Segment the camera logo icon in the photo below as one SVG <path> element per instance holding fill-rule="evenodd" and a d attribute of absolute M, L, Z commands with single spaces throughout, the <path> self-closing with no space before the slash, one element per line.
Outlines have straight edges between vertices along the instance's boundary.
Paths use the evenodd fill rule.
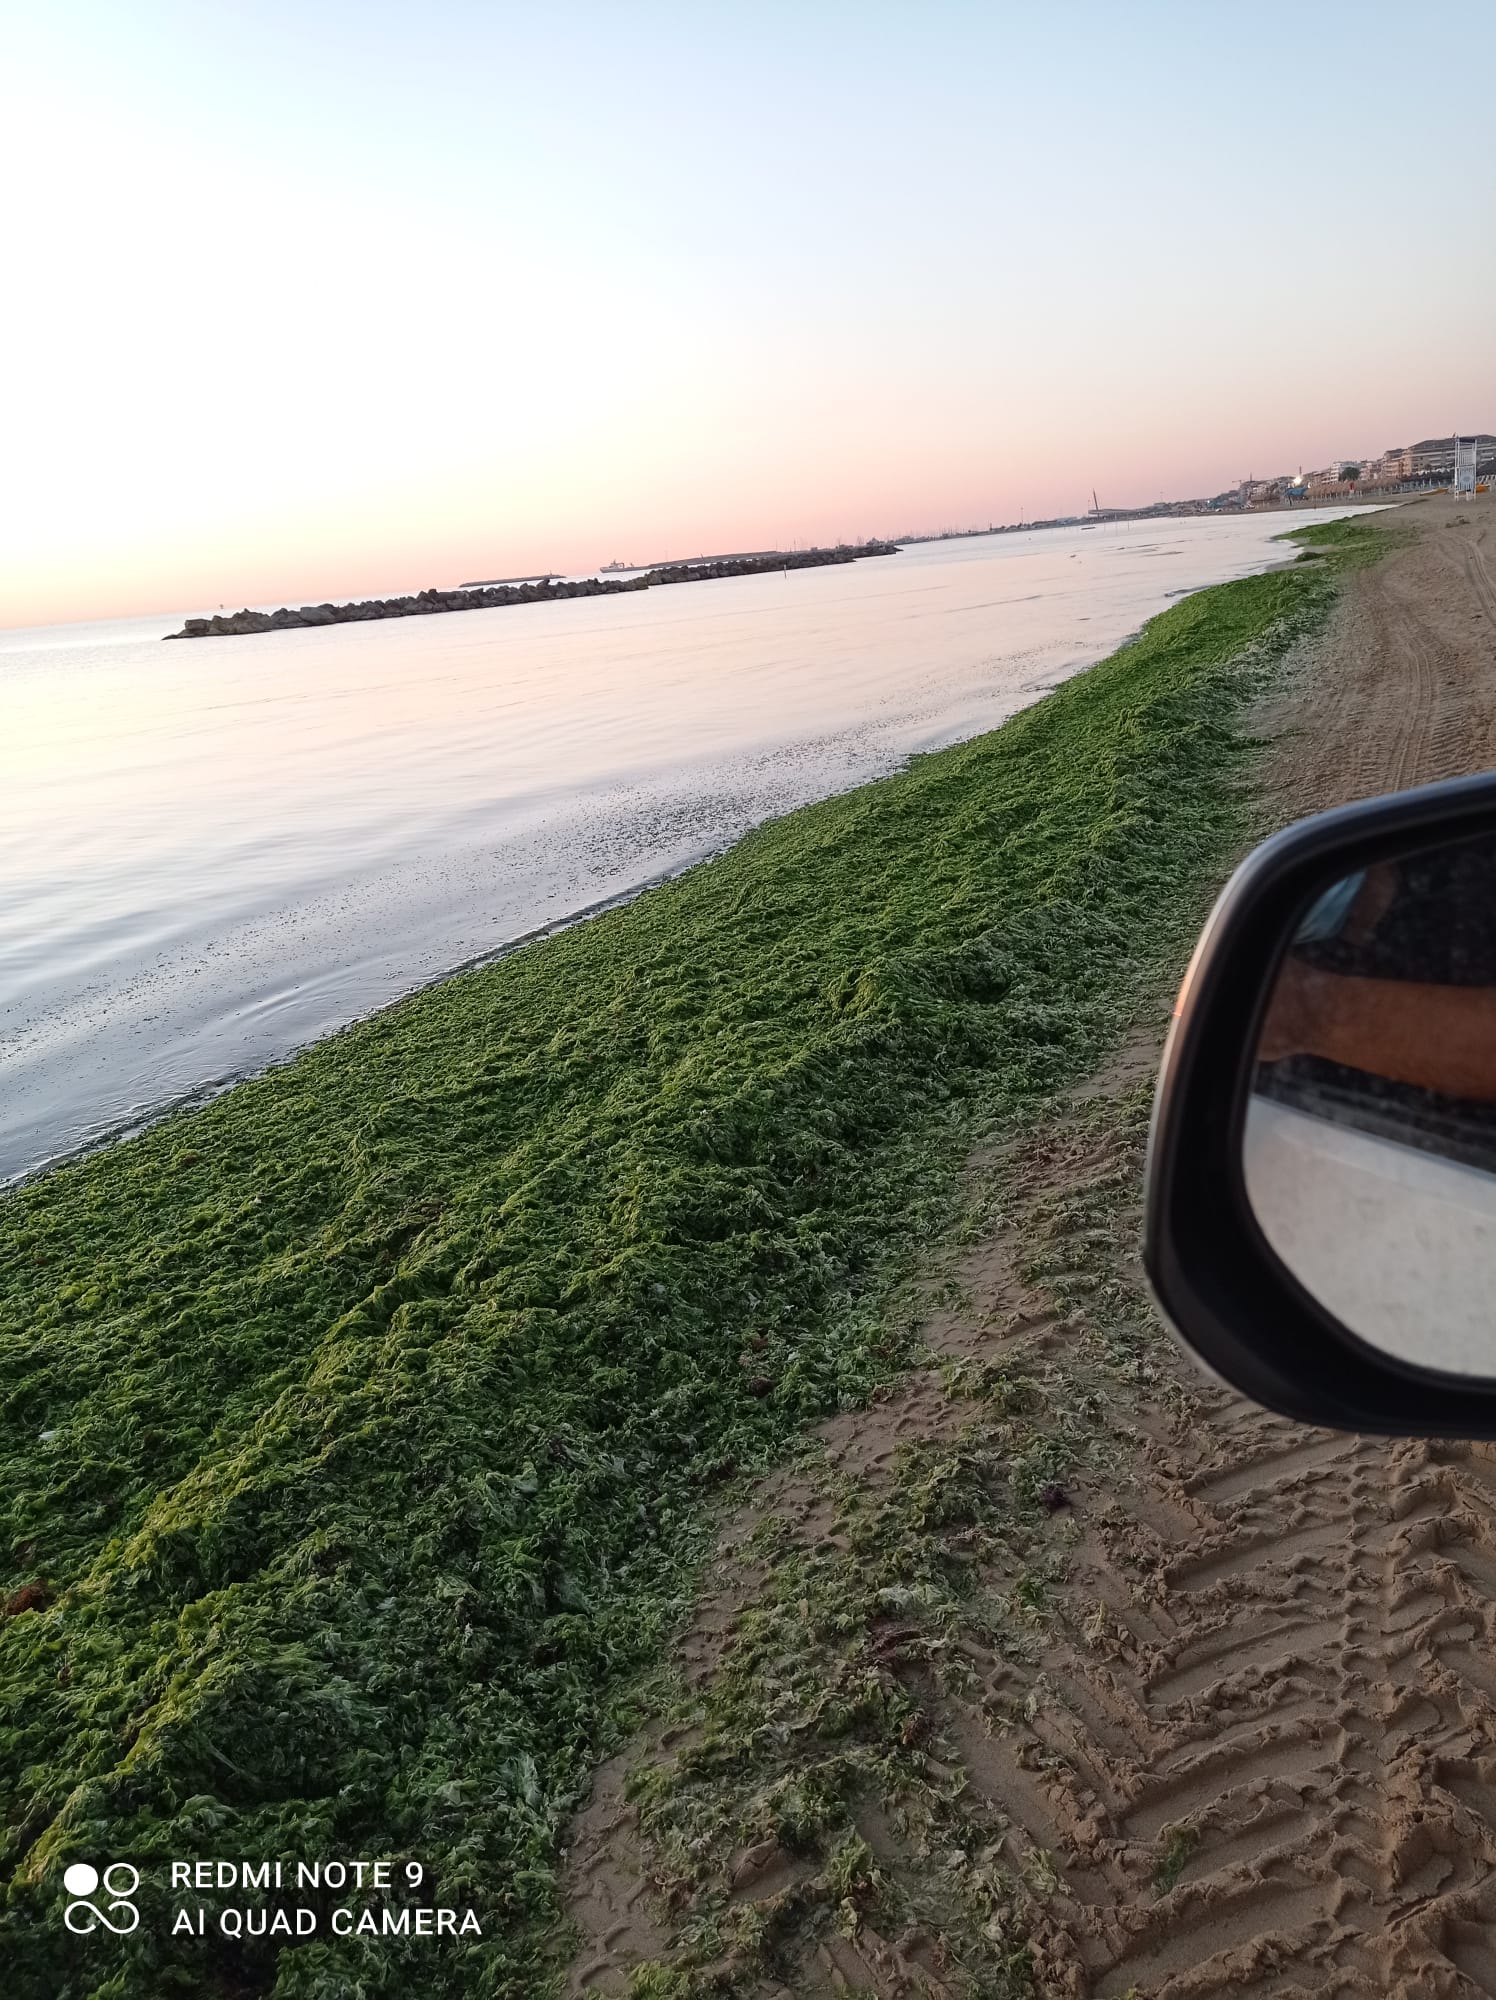
<path fill-rule="evenodd" d="M 64 1912 L 64 1925 L 77 1935 L 89 1935 L 101 1926 L 118 1935 L 128 1935 L 138 1927 L 139 1911 L 131 1900 L 139 1886 L 139 1873 L 130 1863 L 107 1864 L 102 1875 L 103 1908 L 90 1899 L 101 1889 L 100 1872 L 90 1864 L 79 1862 L 70 1865 L 64 1872 L 64 1887 L 71 1899 Z"/>

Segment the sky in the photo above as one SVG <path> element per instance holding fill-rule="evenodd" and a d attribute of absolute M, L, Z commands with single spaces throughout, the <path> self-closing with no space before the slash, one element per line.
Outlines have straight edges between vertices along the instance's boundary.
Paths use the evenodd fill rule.
<path fill-rule="evenodd" d="M 516 5 L 497 0 L 130 0 L 7 0 L 0 91 L 0 165 L 8 284 L 0 324 L 0 625 L 349 597 L 523 573 L 971 525 L 1191 494 L 1455 429 L 1496 429 L 1496 128 L 1481 99 L 1462 131 L 1456 83 L 1493 74 L 1496 7 L 1446 0 L 1435 10 L 1357 0 L 1098 4 L 861 0 Z"/>

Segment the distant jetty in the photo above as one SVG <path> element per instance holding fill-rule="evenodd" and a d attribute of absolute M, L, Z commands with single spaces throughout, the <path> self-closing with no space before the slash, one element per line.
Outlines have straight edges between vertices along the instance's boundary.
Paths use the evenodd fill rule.
<path fill-rule="evenodd" d="M 655 567 L 625 578 L 600 577 L 571 581 L 541 580 L 484 586 L 466 586 L 448 591 L 430 590 L 401 598 L 283 608 L 270 613 L 247 610 L 187 620 L 181 631 L 164 635 L 171 639 L 245 635 L 315 626 L 461 611 L 637 591 L 657 586 L 851 562 L 899 552 L 897 543 L 873 541 L 860 545 L 683 562 Z"/>

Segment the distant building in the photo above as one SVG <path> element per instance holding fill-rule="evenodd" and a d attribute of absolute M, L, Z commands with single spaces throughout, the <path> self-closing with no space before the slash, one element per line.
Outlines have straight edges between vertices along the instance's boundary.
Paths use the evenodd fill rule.
<path fill-rule="evenodd" d="M 1403 457 L 1404 476 L 1414 478 L 1450 474 L 1454 468 L 1456 441 L 1454 435 L 1447 438 L 1423 440 L 1408 448 Z"/>
<path fill-rule="evenodd" d="M 1455 471 L 1457 449 L 1462 440 L 1453 435 L 1447 437 L 1423 440 L 1396 453 L 1400 478 L 1413 480 L 1452 477 Z M 1473 434 L 1462 441 L 1475 447 L 1478 470 L 1496 469 L 1496 437 L 1491 434 Z M 1389 452 L 1386 457 L 1391 461 L 1393 454 Z"/>

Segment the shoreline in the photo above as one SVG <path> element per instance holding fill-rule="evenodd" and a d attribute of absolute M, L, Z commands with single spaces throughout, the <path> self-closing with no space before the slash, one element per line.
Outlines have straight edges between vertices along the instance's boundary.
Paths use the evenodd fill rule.
<path fill-rule="evenodd" d="M 735 842 L 707 847 L 675 867 L 652 873 L 631 886 L 527 930 L 486 951 L 470 956 L 384 1000 L 378 1006 L 262 1064 L 204 1082 L 71 1147 L 0 1180 L 0 1201 L 49 1175 L 87 1161 L 149 1133 L 162 1124 L 201 1111 L 240 1087 L 274 1075 L 316 1049 L 325 1047 L 448 982 L 492 968 L 516 952 L 619 909 L 626 908 L 652 890 L 667 885 L 725 853 Z"/>
<path fill-rule="evenodd" d="M 650 869 L 628 885 L 515 933 L 501 942 L 448 963 L 437 972 L 420 975 L 373 1006 L 264 1059 L 225 1070 L 121 1116 L 62 1148 L 0 1177 L 0 1199 L 54 1173 L 137 1138 L 161 1124 L 194 1113 L 243 1085 L 274 1075 L 313 1050 L 328 1045 L 450 981 L 497 964 L 519 950 L 613 910 L 626 907 L 641 896 L 710 862 L 756 831 L 807 807 L 792 804 L 723 839 L 710 839 L 688 857 L 661 869 Z M 859 777 L 839 791 L 822 794 L 822 800 L 846 796 L 907 769 L 912 760 L 977 739 L 966 736 L 933 752 L 917 748 L 875 778 Z M 1264 567 L 1253 575 L 1270 575 L 1306 564 L 1306 552 L 1264 558 Z M 1176 606 L 1223 584 L 1190 585 L 1170 596 Z M 1056 686 L 1090 673 L 1110 655 L 1104 655 L 1068 673 Z M 1113 653 L 1135 642 L 1137 630 L 1115 641 Z M 1286 546 L 1294 537 L 1286 532 L 1274 536 L 1271 542 Z M 976 736 L 992 733 L 985 727 Z"/>

